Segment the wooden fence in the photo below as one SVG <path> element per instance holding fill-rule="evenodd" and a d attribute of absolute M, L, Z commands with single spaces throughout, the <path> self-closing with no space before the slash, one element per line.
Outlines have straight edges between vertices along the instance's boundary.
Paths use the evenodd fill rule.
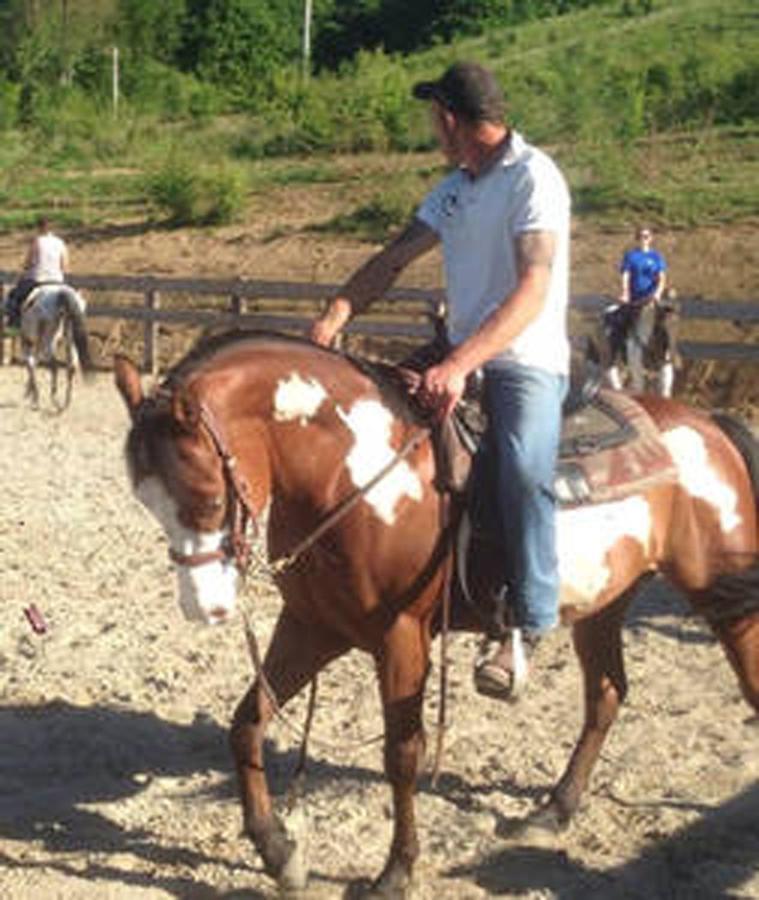
<path fill-rule="evenodd" d="M 139 321 L 142 325 L 144 354 L 143 367 L 146 372 L 155 374 L 158 368 L 159 325 L 165 324 L 211 327 L 239 327 L 304 332 L 313 319 L 319 303 L 333 294 L 339 286 L 332 284 L 247 280 L 165 278 L 100 275 L 71 276 L 70 282 L 87 293 L 89 318 Z M 444 295 L 441 290 L 398 287 L 387 293 L 385 302 L 377 304 L 371 315 L 363 316 L 348 325 L 348 332 L 375 337 L 425 339 L 432 335 L 435 317 L 443 311 Z M 759 324 L 759 303 L 706 300 L 699 298 L 681 298 L 681 318 L 729 322 L 745 330 Z M 759 362 L 759 347 L 753 339 L 740 342 L 682 341 L 679 348 L 685 358 Z M 611 299 L 600 295 L 580 295 L 572 297 L 572 308 L 586 314 L 597 314 Z M 163 302 L 173 295 L 214 298 L 213 308 L 181 308 L 176 297 L 170 306 Z M 108 302 L 108 294 L 140 296 L 142 303 L 116 304 Z M 14 273 L 0 270 L 0 285 L 3 295 L 18 276 Z M 0 365 L 8 360 L 0 315 Z"/>

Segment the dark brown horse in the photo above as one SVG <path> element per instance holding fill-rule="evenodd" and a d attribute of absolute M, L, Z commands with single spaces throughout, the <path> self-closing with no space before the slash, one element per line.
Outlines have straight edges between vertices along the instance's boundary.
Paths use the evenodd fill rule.
<path fill-rule="evenodd" d="M 170 373 L 159 389 L 146 398 L 135 366 L 122 358 L 116 362 L 116 382 L 132 418 L 126 453 L 134 490 L 165 527 L 179 578 L 180 600 L 186 613 L 212 623 L 228 619 L 235 597 L 236 568 L 243 561 L 245 518 L 267 516 L 270 560 L 290 559 L 275 569 L 284 604 L 265 657 L 264 674 L 279 705 L 284 704 L 330 662 L 353 647 L 364 649 L 375 661 L 385 720 L 385 769 L 394 797 L 394 829 L 387 862 L 372 890 L 375 897 L 406 897 L 418 851 L 414 814 L 415 783 L 423 753 L 422 702 L 435 620 L 450 554 L 441 532 L 441 498 L 433 485 L 434 463 L 432 445 L 399 396 L 346 357 L 301 341 L 273 336 L 232 334 L 203 343 Z M 712 418 L 672 401 L 650 396 L 640 401 L 655 422 L 676 476 L 618 501 L 563 510 L 558 515 L 563 619 L 571 626 L 585 684 L 585 724 L 567 767 L 540 815 L 565 824 L 575 812 L 605 738 L 626 692 L 620 632 L 625 611 L 641 579 L 655 571 L 663 572 L 709 620 L 735 670 L 747 701 L 759 712 L 759 577 L 756 494 L 747 462 L 735 443 L 749 444 L 740 428 L 732 439 Z M 293 883 L 289 866 L 296 844 L 273 810 L 264 772 L 263 737 L 275 707 L 259 678 L 238 706 L 231 732 L 246 830 L 260 853 L 267 871 L 282 883 Z"/>

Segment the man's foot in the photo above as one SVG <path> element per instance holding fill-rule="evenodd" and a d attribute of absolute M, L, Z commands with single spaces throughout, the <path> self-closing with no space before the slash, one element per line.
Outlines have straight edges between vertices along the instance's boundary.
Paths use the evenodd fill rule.
<path fill-rule="evenodd" d="M 511 628 L 502 640 L 496 641 L 486 638 L 480 649 L 480 653 L 475 663 L 474 682 L 478 693 L 499 699 L 510 700 L 517 697 L 527 680 L 529 672 L 529 661 L 540 641 L 540 635 L 525 632 L 519 628 Z"/>

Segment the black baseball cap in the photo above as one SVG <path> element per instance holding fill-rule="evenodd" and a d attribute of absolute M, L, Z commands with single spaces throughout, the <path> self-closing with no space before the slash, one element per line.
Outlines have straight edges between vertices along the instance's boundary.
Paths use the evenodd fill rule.
<path fill-rule="evenodd" d="M 452 112 L 471 122 L 487 121 L 494 122 L 502 122 L 504 115 L 504 99 L 500 86 L 492 72 L 480 64 L 468 62 L 459 62 L 450 66 L 438 80 L 419 82 L 413 86 L 412 93 L 415 98 L 423 100 L 436 100 Z"/>

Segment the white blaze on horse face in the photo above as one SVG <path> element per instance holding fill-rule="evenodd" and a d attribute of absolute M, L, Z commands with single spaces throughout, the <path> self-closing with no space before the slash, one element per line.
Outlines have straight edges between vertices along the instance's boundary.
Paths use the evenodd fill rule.
<path fill-rule="evenodd" d="M 321 404 L 327 396 L 326 390 L 319 382 L 311 378 L 303 379 L 297 372 L 293 372 L 288 378 L 279 382 L 275 390 L 273 403 L 275 420 L 284 422 L 297 420 L 304 426 L 317 412 Z"/>
<path fill-rule="evenodd" d="M 648 551 L 652 526 L 649 504 L 642 497 L 634 496 L 618 501 L 563 510 L 557 514 L 557 548 L 561 586 L 560 591 L 560 605 L 584 606 L 594 603 L 605 588 L 610 584 L 612 576 L 607 555 L 619 540 L 630 537 Z"/>
<path fill-rule="evenodd" d="M 234 609 L 238 574 L 234 564 L 224 559 L 193 566 L 177 564 L 178 596 L 180 607 L 186 618 L 191 621 L 199 621 L 205 624 L 218 624 L 227 620 Z M 165 530 L 171 548 L 184 556 L 216 551 L 221 545 L 226 535 L 225 531 L 199 532 L 186 527 L 179 521 L 177 503 L 157 477 L 147 477 L 137 485 L 135 492 L 140 501 L 148 508 Z"/>
<path fill-rule="evenodd" d="M 336 412 L 356 439 L 346 459 L 346 463 L 354 484 L 359 488 L 365 485 L 397 456 L 391 444 L 393 416 L 378 400 L 359 400 L 347 413 L 338 407 Z M 420 501 L 424 493 L 421 480 L 405 460 L 400 460 L 363 498 L 372 508 L 380 519 L 387 524 L 393 524 L 395 520 L 395 507 L 404 496 Z"/>
<path fill-rule="evenodd" d="M 721 480 L 711 465 L 704 439 L 697 431 L 686 426 L 680 426 L 662 434 L 662 440 L 669 451 L 676 465 L 679 481 L 691 495 L 704 501 L 714 508 L 718 514 L 722 530 L 726 534 L 740 525 L 742 520 L 737 512 L 738 496 L 734 489 Z"/>

